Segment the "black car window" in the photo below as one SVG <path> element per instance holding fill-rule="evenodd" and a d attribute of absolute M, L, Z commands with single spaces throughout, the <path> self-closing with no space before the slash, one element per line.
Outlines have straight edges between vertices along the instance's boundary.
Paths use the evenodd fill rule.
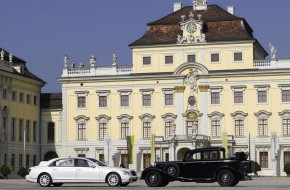
<path fill-rule="evenodd" d="M 87 161 L 88 160 L 81 159 L 77 159 L 77 166 L 80 167 L 89 167 L 89 165 Z"/>
<path fill-rule="evenodd" d="M 70 159 L 60 159 L 55 161 L 55 167 L 74 167 L 74 159 L 68 158 Z"/>
<path fill-rule="evenodd" d="M 201 152 L 197 152 L 193 154 L 192 157 L 193 160 L 201 160 Z"/>

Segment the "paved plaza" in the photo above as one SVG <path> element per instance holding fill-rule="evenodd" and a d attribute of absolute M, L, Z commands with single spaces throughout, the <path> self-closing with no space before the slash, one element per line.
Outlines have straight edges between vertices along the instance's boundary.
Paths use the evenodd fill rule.
<path fill-rule="evenodd" d="M 53 187 L 45 188 L 41 187 L 37 184 L 29 183 L 24 180 L 16 179 L 0 180 L 0 190 L 13 189 L 21 190 L 40 189 L 68 189 L 66 190 L 75 189 L 124 189 L 122 190 L 128 189 L 132 190 L 139 189 L 173 189 L 177 190 L 180 189 L 185 190 L 183 189 L 213 190 L 211 189 L 217 190 L 228 189 L 245 190 L 249 189 L 250 190 L 267 190 L 265 189 L 272 190 L 277 189 L 284 190 L 289 189 L 290 185 L 290 177 L 255 177 L 252 181 L 248 181 L 240 182 L 237 186 L 228 188 L 222 187 L 217 183 L 191 183 L 173 182 L 169 183 L 169 185 L 165 187 L 155 188 L 150 188 L 145 184 L 144 180 L 140 180 L 135 183 L 130 184 L 128 187 L 110 187 L 106 184 L 65 184 L 61 187 Z"/>

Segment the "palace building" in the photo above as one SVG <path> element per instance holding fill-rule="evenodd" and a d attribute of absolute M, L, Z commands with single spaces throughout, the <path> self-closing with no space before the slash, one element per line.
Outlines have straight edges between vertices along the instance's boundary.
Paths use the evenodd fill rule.
<path fill-rule="evenodd" d="M 0 128 L 0 167 L 4 164 L 10 167 L 13 174 L 16 174 L 20 167 L 27 167 L 38 164 L 40 159 L 40 129 L 40 100 L 41 88 L 46 83 L 29 71 L 25 61 L 0 48 Z"/>
<path fill-rule="evenodd" d="M 117 55 L 113 53 L 112 66 L 99 66 L 94 55 L 90 58 L 88 65 L 78 64 L 69 61 L 69 56 L 65 56 L 62 75 L 58 79 L 62 87 L 62 92 L 57 94 L 41 94 L 41 150 L 39 154 L 40 160 L 47 160 L 54 157 L 83 156 L 99 159 L 111 166 L 124 165 L 140 172 L 155 161 L 181 160 L 188 149 L 210 146 L 225 146 L 229 156 L 241 151 L 248 152 L 250 159 L 259 163 L 262 168 L 261 175 L 285 176 L 283 169 L 284 164 L 290 161 L 290 59 L 277 59 L 275 47 L 270 43 L 270 59 L 265 58 L 269 55 L 253 34 L 253 30 L 245 19 L 235 15 L 234 7 L 228 7 L 227 11 L 217 5 L 210 5 L 207 0 L 194 0 L 192 5 L 183 7 L 181 3 L 175 3 L 173 12 L 155 21 L 148 23 L 144 35 L 129 45 L 132 50 L 133 65 L 124 66 L 117 63 Z M 39 88 L 43 83 L 35 79 L 35 86 L 27 89 L 34 89 L 31 94 L 20 83 L 15 91 L 26 97 L 39 97 Z M 27 119 L 23 116 L 10 116 L 25 122 L 30 121 L 32 126 L 40 121 L 36 113 L 32 118 Z M 5 112 L 4 106 L 13 106 L 13 100 L 11 104 L 1 104 L 2 115 Z M 29 142 L 33 145 L 33 130 L 30 130 L 32 136 Z M 7 81 L 13 84 L 14 79 L 7 77 Z M 30 105 L 37 112 L 38 106 Z"/>

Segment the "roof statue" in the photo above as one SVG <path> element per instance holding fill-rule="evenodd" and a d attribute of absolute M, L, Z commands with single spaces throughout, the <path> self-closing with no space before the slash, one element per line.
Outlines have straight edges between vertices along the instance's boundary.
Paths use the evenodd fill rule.
<path fill-rule="evenodd" d="M 2 49 L 1 53 L 0 51 L 1 59 L 2 60 L 4 60 L 4 50 Z"/>
<path fill-rule="evenodd" d="M 91 58 L 90 59 L 90 65 L 91 67 L 95 67 L 96 59 L 96 57 L 92 54 Z"/>
<path fill-rule="evenodd" d="M 68 61 L 69 59 L 67 55 L 65 55 L 64 58 L 64 67 L 67 68 L 68 66 Z"/>
<path fill-rule="evenodd" d="M 113 64 L 111 65 L 116 66 L 117 65 L 117 61 L 118 57 L 117 57 L 116 53 L 113 53 Z"/>
<path fill-rule="evenodd" d="M 275 47 L 274 48 L 274 44 L 273 46 L 270 42 L 269 45 L 271 53 L 271 59 L 276 59 L 276 51 L 277 51 Z"/>
<path fill-rule="evenodd" d="M 12 62 L 13 56 L 13 54 L 11 52 L 9 55 L 9 62 Z"/>

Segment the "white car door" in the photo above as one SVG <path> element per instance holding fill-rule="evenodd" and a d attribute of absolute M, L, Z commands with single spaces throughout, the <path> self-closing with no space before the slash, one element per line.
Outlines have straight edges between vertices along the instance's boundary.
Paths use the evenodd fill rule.
<path fill-rule="evenodd" d="M 70 158 L 66 158 L 68 159 L 60 159 L 55 161 L 52 171 L 52 177 L 54 182 L 76 182 L 76 168 L 74 163 L 74 159 Z"/>
<path fill-rule="evenodd" d="M 93 165 L 93 163 L 88 161 L 85 159 L 76 159 L 77 173 L 77 182 L 99 182 L 99 178 L 100 172 L 99 167 L 95 165 Z"/>

